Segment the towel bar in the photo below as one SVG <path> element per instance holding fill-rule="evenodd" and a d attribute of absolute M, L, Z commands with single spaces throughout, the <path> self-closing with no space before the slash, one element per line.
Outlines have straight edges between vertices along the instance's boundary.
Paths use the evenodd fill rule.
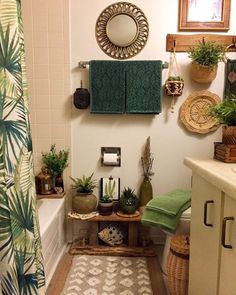
<path fill-rule="evenodd" d="M 78 67 L 81 69 L 85 69 L 88 64 L 89 66 L 90 62 L 88 61 L 81 61 L 78 63 Z M 169 65 L 169 63 L 165 61 L 162 65 L 162 69 L 168 69 Z"/>

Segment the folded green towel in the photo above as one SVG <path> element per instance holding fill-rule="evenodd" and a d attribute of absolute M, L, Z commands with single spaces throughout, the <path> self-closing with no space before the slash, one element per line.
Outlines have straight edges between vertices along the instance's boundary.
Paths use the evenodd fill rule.
<path fill-rule="evenodd" d="M 183 206 L 191 200 L 191 190 L 176 189 L 165 194 L 160 195 L 150 200 L 146 207 L 153 210 L 153 211 L 162 212 L 168 215 L 177 215 Z"/>
<path fill-rule="evenodd" d="M 187 190 L 174 190 L 169 193 L 153 198 L 147 205 L 145 209 L 141 220 L 142 224 L 152 226 L 158 226 L 164 230 L 170 231 L 171 233 L 175 233 L 180 218 L 183 212 L 188 209 L 191 205 L 191 191 Z"/>

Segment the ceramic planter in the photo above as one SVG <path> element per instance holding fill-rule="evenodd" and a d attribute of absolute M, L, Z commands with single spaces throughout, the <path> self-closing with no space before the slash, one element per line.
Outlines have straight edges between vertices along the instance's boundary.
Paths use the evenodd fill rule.
<path fill-rule="evenodd" d="M 97 205 L 97 197 L 91 193 L 91 194 L 84 193 L 80 193 L 78 194 L 73 196 L 72 199 L 72 209 L 76 212 L 80 214 L 87 214 L 96 211 Z"/>
<path fill-rule="evenodd" d="M 99 205 L 99 211 L 100 215 L 105 215 L 103 216 L 111 215 L 113 211 L 113 202 L 104 203 L 100 202 Z"/>
<path fill-rule="evenodd" d="M 149 179 L 144 179 L 142 183 L 140 188 L 139 203 L 139 210 L 142 214 L 144 210 L 144 209 L 146 205 L 153 197 L 153 192 L 152 185 Z"/>

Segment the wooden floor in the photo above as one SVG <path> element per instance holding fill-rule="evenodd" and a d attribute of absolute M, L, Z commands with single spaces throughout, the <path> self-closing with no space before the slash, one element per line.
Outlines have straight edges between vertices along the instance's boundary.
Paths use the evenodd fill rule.
<path fill-rule="evenodd" d="M 72 263 L 73 257 L 74 256 L 67 253 L 66 253 L 61 260 L 49 285 L 47 289 L 46 295 L 59 295 L 62 291 L 68 274 Z M 153 290 L 153 295 L 166 295 L 166 291 L 163 280 L 160 265 L 158 261 L 157 257 L 146 257 L 150 276 L 152 288 Z"/>

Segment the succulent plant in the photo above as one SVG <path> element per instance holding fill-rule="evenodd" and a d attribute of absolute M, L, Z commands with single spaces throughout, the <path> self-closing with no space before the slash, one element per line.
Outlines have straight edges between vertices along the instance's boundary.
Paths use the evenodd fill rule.
<path fill-rule="evenodd" d="M 124 188 L 124 191 L 123 189 L 122 194 L 119 202 L 120 208 L 121 209 L 123 213 L 130 214 L 134 213 L 138 207 L 138 199 L 136 195 L 132 189 L 128 187 L 129 188 Z"/>
<path fill-rule="evenodd" d="M 79 193 L 85 193 L 89 194 L 92 193 L 94 188 L 97 187 L 97 181 L 92 179 L 94 173 L 93 173 L 88 177 L 87 178 L 84 174 L 82 177 L 83 178 L 74 178 L 70 177 L 70 178 L 72 181 L 73 182 L 71 186 L 72 189 Z"/>

